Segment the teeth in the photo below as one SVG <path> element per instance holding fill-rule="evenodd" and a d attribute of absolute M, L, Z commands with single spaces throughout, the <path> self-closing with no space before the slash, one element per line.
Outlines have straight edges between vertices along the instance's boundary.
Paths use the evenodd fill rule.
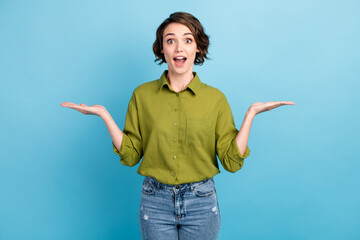
<path fill-rule="evenodd" d="M 182 60 L 180 59 L 185 59 L 185 57 L 175 57 L 175 59 Z"/>

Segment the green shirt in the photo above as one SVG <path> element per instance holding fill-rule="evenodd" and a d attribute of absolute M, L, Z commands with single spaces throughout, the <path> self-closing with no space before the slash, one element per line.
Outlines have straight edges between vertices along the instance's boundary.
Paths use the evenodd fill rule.
<path fill-rule="evenodd" d="M 196 72 L 192 72 L 195 76 L 185 89 L 177 93 L 170 86 L 166 79 L 168 69 L 165 70 L 160 79 L 144 83 L 135 89 L 130 100 L 125 121 L 123 140 L 119 152 L 113 143 L 114 152 L 120 156 L 120 161 L 123 165 L 134 166 L 143 158 L 137 171 L 140 175 L 152 177 L 163 183 L 175 185 L 185 183 L 202 181 L 219 173 L 218 163 L 216 154 L 225 169 L 231 172 L 235 172 L 241 169 L 245 158 L 250 154 L 248 146 L 243 156 L 239 151 L 235 138 L 238 133 L 234 121 L 230 106 L 224 94 L 218 89 L 201 82 Z"/>

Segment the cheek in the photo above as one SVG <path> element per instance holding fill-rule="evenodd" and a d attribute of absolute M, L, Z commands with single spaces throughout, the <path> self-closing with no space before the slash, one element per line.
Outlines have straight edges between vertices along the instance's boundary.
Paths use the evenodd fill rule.
<path fill-rule="evenodd" d="M 170 47 L 164 47 L 163 49 L 163 53 L 165 57 L 169 56 L 171 49 L 168 48 Z"/>
<path fill-rule="evenodd" d="M 169 55 L 165 50 L 164 53 L 163 53 L 166 60 L 168 61 L 170 57 L 169 56 Z"/>
<path fill-rule="evenodd" d="M 195 58 L 197 53 L 196 49 L 192 50 L 192 58 Z"/>

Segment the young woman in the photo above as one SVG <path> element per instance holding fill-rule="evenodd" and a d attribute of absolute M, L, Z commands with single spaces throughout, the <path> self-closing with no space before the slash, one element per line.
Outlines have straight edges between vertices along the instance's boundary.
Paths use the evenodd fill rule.
<path fill-rule="evenodd" d="M 221 91 L 202 82 L 196 72 L 193 71 L 194 64 L 202 65 L 207 58 L 209 39 L 198 19 L 188 13 L 177 12 L 170 15 L 158 28 L 153 48 L 157 61 L 161 60 L 159 64 L 166 62 L 168 66 L 159 79 L 142 84 L 134 90 L 128 106 L 124 130 L 120 130 L 105 107 L 98 105 L 88 106 L 84 104 L 78 105 L 67 101 L 60 106 L 71 108 L 83 113 L 97 115 L 103 119 L 111 135 L 114 152 L 120 156 L 120 163 L 129 166 L 135 166 L 142 158 L 138 173 L 144 176 L 139 214 L 139 223 L 142 239 L 166 240 L 177 239 L 217 239 L 220 226 L 220 214 L 213 176 L 219 173 L 216 154 L 225 169 L 231 172 L 237 171 L 242 167 L 244 159 L 249 155 L 248 139 L 252 121 L 257 114 L 284 105 L 295 105 L 289 101 L 258 103 L 253 104 L 249 107 L 239 132 L 235 127 L 233 116 L 226 97 Z"/>

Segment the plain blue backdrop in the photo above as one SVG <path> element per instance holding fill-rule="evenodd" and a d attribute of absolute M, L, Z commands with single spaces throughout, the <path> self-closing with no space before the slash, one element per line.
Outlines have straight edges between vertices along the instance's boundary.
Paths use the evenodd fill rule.
<path fill-rule="evenodd" d="M 152 50 L 156 28 L 174 11 L 190 12 L 200 20 L 210 38 L 210 60 L 194 68 L 202 81 L 223 91 L 231 105 L 237 129 L 241 126 L 246 110 L 252 103 L 283 100 L 296 102 L 296 106 L 284 106 L 256 116 L 252 126 L 249 141 L 250 154 L 241 170 L 233 174 L 224 170 L 215 177 L 219 200 L 222 223 L 218 239 L 360 239 L 359 111 L 360 67 L 360 2 L 355 0 L 314 0 L 292 1 L 279 0 L 231 1 L 65 1 L 1 1 L 0 2 L 0 78 L 1 82 L 0 187 L 0 240 L 117 239 L 140 239 L 137 219 L 143 177 L 136 173 L 138 165 L 132 168 L 121 165 L 118 157 L 113 151 L 110 135 L 100 117 L 84 115 L 71 109 L 61 107 L 59 103 L 67 101 L 79 103 L 104 105 L 112 115 L 119 127 L 123 129 L 128 102 L 135 87 L 145 82 L 158 79 L 167 66 L 157 66 Z"/>

